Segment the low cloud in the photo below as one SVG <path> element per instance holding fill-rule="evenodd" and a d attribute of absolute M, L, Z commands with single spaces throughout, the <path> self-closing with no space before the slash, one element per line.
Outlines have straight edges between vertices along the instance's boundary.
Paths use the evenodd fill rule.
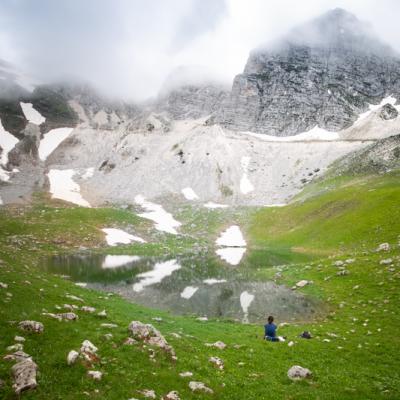
<path fill-rule="evenodd" d="M 15 63 L 43 82 L 64 79 L 78 79 L 88 81 L 109 95 L 137 100 L 141 100 L 157 94 L 165 79 L 173 70 L 183 65 L 203 66 L 215 77 L 226 83 L 243 70 L 249 51 L 263 43 L 273 40 L 284 34 L 292 27 L 335 7 L 342 7 L 356 14 L 360 19 L 370 21 L 378 35 L 391 46 L 400 51 L 400 32 L 397 28 L 397 17 L 400 13 L 400 3 L 396 0 L 310 0 L 303 2 L 292 0 L 150 0 L 146 2 L 138 0 L 72 0 L 64 1 L 42 0 L 3 0 L 0 5 L 0 58 Z"/>

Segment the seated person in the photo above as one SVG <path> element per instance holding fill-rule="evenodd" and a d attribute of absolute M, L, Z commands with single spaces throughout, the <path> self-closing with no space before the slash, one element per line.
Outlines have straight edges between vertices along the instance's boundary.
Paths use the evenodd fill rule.
<path fill-rule="evenodd" d="M 264 326 L 265 330 L 264 340 L 276 342 L 279 341 L 284 341 L 285 339 L 286 338 L 276 336 L 276 334 L 277 326 L 273 323 L 274 319 L 273 316 L 269 316 L 268 319 L 268 323 Z"/>

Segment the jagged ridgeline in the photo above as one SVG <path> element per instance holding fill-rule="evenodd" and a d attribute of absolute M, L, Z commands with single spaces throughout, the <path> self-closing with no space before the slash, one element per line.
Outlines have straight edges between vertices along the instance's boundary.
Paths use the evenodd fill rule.
<path fill-rule="evenodd" d="M 309 130 L 317 125 L 328 130 L 337 131 L 348 127 L 354 123 L 360 113 L 368 107 L 368 103 L 376 104 L 390 94 L 398 99 L 400 92 L 400 57 L 393 50 L 378 39 L 367 24 L 360 21 L 353 15 L 341 9 L 335 9 L 293 30 L 286 37 L 252 51 L 243 72 L 235 77 L 230 95 L 217 116 L 217 121 L 234 130 L 245 130 L 279 136 L 288 136 Z"/>

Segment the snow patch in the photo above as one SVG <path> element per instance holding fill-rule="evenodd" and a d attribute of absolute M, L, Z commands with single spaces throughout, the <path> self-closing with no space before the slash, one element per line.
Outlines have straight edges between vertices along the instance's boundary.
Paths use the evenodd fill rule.
<path fill-rule="evenodd" d="M 197 292 L 198 288 L 199 287 L 186 286 L 180 295 L 181 297 L 185 299 L 189 299 Z"/>
<path fill-rule="evenodd" d="M 239 226 L 235 225 L 232 225 L 223 232 L 221 233 L 220 237 L 216 240 L 216 244 L 220 246 L 233 247 L 239 247 L 246 246 L 246 242 L 243 237 L 242 233 L 240 230 Z"/>
<path fill-rule="evenodd" d="M 128 244 L 134 241 L 142 243 L 146 243 L 146 241 L 141 238 L 137 236 L 132 235 L 122 230 L 114 228 L 103 228 L 102 231 L 107 234 L 106 235 L 106 240 L 108 245 L 113 246 L 117 245 L 118 244 Z"/>
<path fill-rule="evenodd" d="M 20 102 L 20 105 L 25 116 L 25 117 L 28 121 L 29 122 L 34 124 L 39 125 L 45 122 L 46 118 L 41 115 L 35 108 L 34 110 L 32 103 L 26 103 Z"/>
<path fill-rule="evenodd" d="M 145 198 L 141 195 L 137 195 L 134 200 L 139 205 L 148 212 L 137 214 L 141 217 L 151 220 L 155 222 L 155 228 L 160 231 L 166 232 L 172 234 L 179 234 L 175 228 L 181 227 L 181 223 L 173 218 L 172 214 L 165 211 L 162 206 L 145 200 Z"/>
<path fill-rule="evenodd" d="M 255 297 L 255 296 L 251 294 L 246 291 L 245 291 L 241 293 L 240 298 L 240 302 L 244 315 L 243 322 L 248 322 L 248 310 Z"/>
<path fill-rule="evenodd" d="M 81 178 L 85 180 L 90 178 L 93 177 L 94 173 L 94 167 L 89 167 L 91 168 L 87 168 L 83 174 L 82 173 Z"/>
<path fill-rule="evenodd" d="M 194 200 L 199 199 L 198 195 L 196 194 L 192 188 L 188 187 L 181 190 L 181 191 L 184 196 L 187 200 Z"/>
<path fill-rule="evenodd" d="M 10 133 L 4 129 L 3 125 L 2 124 L 0 120 L 0 146 L 2 150 L 0 161 L 1 165 L 6 165 L 8 162 L 8 154 L 15 146 L 18 142 L 19 140 Z"/>
<path fill-rule="evenodd" d="M 80 186 L 72 179 L 76 172 L 72 169 L 63 170 L 51 169 L 47 174 L 49 179 L 50 185 L 50 193 L 52 194 L 52 198 L 64 200 L 84 207 L 91 207 L 89 203 L 81 196 L 80 191 Z"/>
<path fill-rule="evenodd" d="M 250 157 L 246 156 L 245 156 L 241 158 L 241 166 L 243 170 L 243 174 L 240 183 L 240 189 L 243 194 L 247 194 L 255 190 L 253 185 L 250 181 L 247 174 L 250 161 Z"/>
<path fill-rule="evenodd" d="M 136 276 L 143 279 L 133 285 L 133 292 L 140 292 L 146 287 L 154 284 L 159 283 L 166 277 L 171 275 L 175 271 L 180 269 L 181 265 L 176 262 L 178 261 L 174 259 L 164 262 L 156 263 L 153 270 L 139 274 Z"/>
<path fill-rule="evenodd" d="M 365 112 L 360 114 L 358 118 L 355 122 L 354 125 L 358 124 L 361 121 L 367 117 L 372 113 L 380 108 L 386 104 L 390 104 L 395 107 L 398 112 L 400 112 L 400 105 L 396 106 L 395 105 L 395 104 L 397 100 L 393 96 L 389 96 L 385 98 L 378 104 L 377 105 L 369 104 L 369 110 Z"/>
<path fill-rule="evenodd" d="M 230 206 L 223 204 L 222 204 L 211 202 L 206 202 L 208 203 L 204 204 L 204 207 L 211 209 L 226 208 Z"/>
<path fill-rule="evenodd" d="M 225 247 L 227 248 L 218 249 L 216 250 L 216 254 L 223 260 L 227 262 L 228 264 L 233 265 L 235 266 L 239 264 L 243 257 L 245 252 L 246 252 L 246 248 L 244 247 Z"/>
<path fill-rule="evenodd" d="M 38 151 L 39 157 L 44 162 L 47 158 L 59 145 L 62 142 L 70 135 L 74 128 L 58 128 L 51 130 L 45 134 L 43 139 L 40 142 Z"/>
<path fill-rule="evenodd" d="M 277 142 L 286 142 L 309 141 L 333 141 L 341 139 L 338 132 L 331 132 L 317 126 L 316 126 L 310 130 L 293 136 L 281 137 L 262 134 L 251 132 L 245 131 L 240 133 L 247 135 L 260 139 L 264 141 Z"/>
<path fill-rule="evenodd" d="M 117 268 L 140 260 L 140 256 L 119 255 L 107 255 L 104 260 L 102 264 L 102 268 L 104 269 L 108 269 Z"/>

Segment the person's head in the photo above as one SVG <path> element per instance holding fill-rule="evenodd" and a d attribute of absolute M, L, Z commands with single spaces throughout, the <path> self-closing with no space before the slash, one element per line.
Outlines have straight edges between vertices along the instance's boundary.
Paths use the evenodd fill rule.
<path fill-rule="evenodd" d="M 268 319 L 268 323 L 270 324 L 274 321 L 274 317 L 273 316 L 269 316 Z"/>

